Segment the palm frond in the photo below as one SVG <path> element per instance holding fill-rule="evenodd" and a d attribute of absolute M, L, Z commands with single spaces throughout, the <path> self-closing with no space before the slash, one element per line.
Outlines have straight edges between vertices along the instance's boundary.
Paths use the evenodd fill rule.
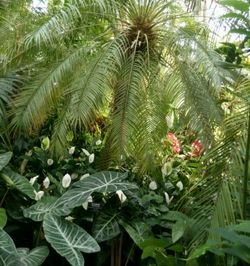
<path fill-rule="evenodd" d="M 22 90 L 18 95 L 14 101 L 14 108 L 12 111 L 13 118 L 11 126 L 12 126 L 14 130 L 32 129 L 32 127 L 39 128 L 42 124 L 53 107 L 55 102 L 58 97 L 64 93 L 64 88 L 61 84 L 63 80 L 69 79 L 72 74 L 77 67 L 79 63 L 83 58 L 83 54 L 86 54 L 86 47 L 81 47 L 77 49 L 62 61 L 57 64 L 41 74 L 37 73 L 33 75 L 32 79 Z M 34 76 L 38 74 L 38 77 Z"/>

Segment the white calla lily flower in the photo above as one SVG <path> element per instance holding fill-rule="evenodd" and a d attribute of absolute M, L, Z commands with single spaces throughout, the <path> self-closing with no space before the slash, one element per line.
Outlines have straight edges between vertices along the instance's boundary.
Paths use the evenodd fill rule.
<path fill-rule="evenodd" d="M 68 188 L 70 185 L 71 181 L 71 177 L 67 172 L 66 176 L 65 174 L 62 180 L 62 185 L 64 188 Z"/>
<path fill-rule="evenodd" d="M 126 201 L 127 199 L 126 195 L 124 194 L 122 190 L 118 190 L 117 192 L 116 190 L 116 193 L 118 196 L 121 202 L 122 203 Z"/>
<path fill-rule="evenodd" d="M 180 181 L 178 181 L 176 185 L 179 189 L 181 191 L 182 191 L 184 187 L 182 182 Z"/>
<path fill-rule="evenodd" d="M 54 163 L 53 158 L 52 160 L 51 158 L 47 160 L 47 164 L 50 166 Z"/>
<path fill-rule="evenodd" d="M 102 144 L 102 141 L 101 140 L 97 140 L 95 144 L 98 146 Z"/>
<path fill-rule="evenodd" d="M 170 198 L 168 193 L 166 192 L 164 192 L 165 200 L 167 204 L 168 205 L 169 205 L 173 198 L 173 196 Z"/>
<path fill-rule="evenodd" d="M 82 204 L 82 206 L 86 211 L 88 208 L 88 204 L 93 202 L 93 200 L 92 196 L 89 196 L 87 200 Z"/>
<path fill-rule="evenodd" d="M 89 158 L 89 162 L 90 164 L 94 162 L 95 156 L 93 152 L 92 154 L 90 154 Z"/>
<path fill-rule="evenodd" d="M 90 156 L 90 154 L 87 150 L 82 148 L 83 153 L 87 156 Z"/>
<path fill-rule="evenodd" d="M 43 185 L 46 190 L 49 186 L 50 185 L 50 181 L 48 177 L 46 177 L 43 181 Z"/>
<path fill-rule="evenodd" d="M 82 180 L 91 175 L 88 173 L 85 174 L 80 177 L 80 180 Z"/>
<path fill-rule="evenodd" d="M 73 145 L 70 149 L 69 147 L 69 153 L 70 155 L 74 154 L 75 150 L 75 147 Z"/>
<path fill-rule="evenodd" d="M 39 175 L 32 177 L 29 181 L 29 183 L 33 186 L 37 179 L 38 179 Z"/>
<path fill-rule="evenodd" d="M 37 191 L 39 192 L 34 191 L 35 195 L 35 199 L 36 201 L 41 200 L 41 199 L 44 195 L 44 191 Z"/>
<path fill-rule="evenodd" d="M 151 181 L 149 185 L 149 189 L 154 190 L 158 189 L 157 188 L 157 183 L 155 181 Z"/>

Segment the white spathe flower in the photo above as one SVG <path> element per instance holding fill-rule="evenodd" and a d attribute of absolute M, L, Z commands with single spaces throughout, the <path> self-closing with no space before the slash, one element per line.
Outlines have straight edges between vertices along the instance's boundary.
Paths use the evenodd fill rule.
<path fill-rule="evenodd" d="M 164 192 L 165 200 L 167 204 L 168 205 L 169 205 L 173 198 L 173 196 L 170 198 L 168 193 L 166 192 Z"/>
<path fill-rule="evenodd" d="M 97 140 L 95 144 L 97 145 L 97 146 L 102 144 L 102 141 L 101 140 Z"/>
<path fill-rule="evenodd" d="M 90 164 L 94 162 L 95 157 L 94 153 L 93 153 L 89 155 L 89 162 Z"/>
<path fill-rule="evenodd" d="M 66 218 L 65 216 L 65 220 L 70 221 L 68 222 L 72 222 L 75 218 L 71 216 L 67 216 Z"/>
<path fill-rule="evenodd" d="M 122 203 L 126 201 L 127 199 L 126 195 L 124 194 L 122 190 L 118 190 L 117 192 L 116 190 L 116 193 L 118 196 L 121 202 Z"/>
<path fill-rule="evenodd" d="M 93 202 L 93 200 L 92 196 L 89 196 L 87 200 L 82 204 L 82 206 L 86 211 L 88 208 L 88 204 Z"/>
<path fill-rule="evenodd" d="M 82 180 L 91 175 L 88 173 L 85 174 L 80 177 L 80 180 Z"/>
<path fill-rule="evenodd" d="M 181 192 L 183 189 L 183 183 L 180 181 L 178 181 L 176 185 L 179 189 Z"/>
<path fill-rule="evenodd" d="M 87 150 L 82 148 L 83 153 L 87 156 L 90 156 L 90 154 Z"/>
<path fill-rule="evenodd" d="M 67 172 L 67 174 L 63 176 L 62 183 L 62 185 L 64 188 L 68 188 L 70 185 L 71 181 L 71 177 Z"/>
<path fill-rule="evenodd" d="M 69 147 L 69 153 L 70 155 L 74 154 L 75 150 L 75 147 L 73 145 L 70 149 Z"/>
<path fill-rule="evenodd" d="M 149 189 L 154 190 L 158 189 L 157 188 L 157 183 L 155 181 L 151 181 L 149 185 Z"/>
<path fill-rule="evenodd" d="M 76 173 L 72 173 L 71 176 L 72 181 L 73 180 L 78 178 L 78 174 Z"/>
<path fill-rule="evenodd" d="M 46 190 L 49 186 L 50 185 L 50 181 L 48 177 L 46 177 L 43 181 L 43 185 Z"/>
<path fill-rule="evenodd" d="M 33 186 L 37 179 L 38 179 L 39 175 L 32 177 L 29 181 L 29 183 Z"/>
<path fill-rule="evenodd" d="M 53 162 L 53 158 L 52 160 L 51 158 L 47 160 L 47 163 L 49 166 L 53 164 L 54 160 Z"/>
<path fill-rule="evenodd" d="M 37 201 L 41 199 L 44 195 L 44 191 L 37 191 L 39 192 L 34 191 L 35 195 L 35 200 Z"/>

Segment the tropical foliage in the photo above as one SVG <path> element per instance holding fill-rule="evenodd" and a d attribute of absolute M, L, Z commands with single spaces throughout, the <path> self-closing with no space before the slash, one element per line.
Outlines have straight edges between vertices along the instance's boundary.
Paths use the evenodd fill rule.
<path fill-rule="evenodd" d="M 207 1 L 126 0 L 49 0 L 46 8 L 37 8 L 32 0 L 10 1 L 0 2 L 0 214 L 0 266 L 19 265 L 27 266 L 52 265 L 115 265 L 245 265 L 250 262 L 249 251 L 249 167 L 250 137 L 249 22 L 250 3 L 244 0 L 233 0 L 212 1 L 211 5 L 219 5 L 225 12 L 219 19 L 228 29 L 228 39 L 216 40 L 205 23 Z"/>

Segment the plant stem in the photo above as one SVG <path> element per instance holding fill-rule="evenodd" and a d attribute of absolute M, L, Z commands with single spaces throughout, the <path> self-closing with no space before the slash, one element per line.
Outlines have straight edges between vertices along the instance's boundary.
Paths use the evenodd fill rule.
<path fill-rule="evenodd" d="M 8 187 L 0 203 L 0 207 L 1 207 L 9 191 L 9 189 Z"/>
<path fill-rule="evenodd" d="M 248 187 L 248 183 L 249 165 L 249 160 L 250 142 L 250 110 L 249 108 L 248 119 L 248 124 L 247 139 L 246 152 L 245 156 L 244 173 L 243 190 L 243 218 L 246 219 L 247 205 L 247 201 Z"/>

